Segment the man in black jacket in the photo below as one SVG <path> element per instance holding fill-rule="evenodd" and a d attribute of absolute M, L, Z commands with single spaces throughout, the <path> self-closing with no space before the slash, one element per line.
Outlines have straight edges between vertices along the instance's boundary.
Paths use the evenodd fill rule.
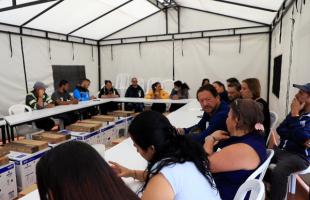
<path fill-rule="evenodd" d="M 132 83 L 128 88 L 125 94 L 125 97 L 138 98 L 144 98 L 144 92 L 142 88 L 138 85 L 138 81 L 135 77 L 131 79 L 131 83 Z M 134 110 L 136 112 L 142 112 L 144 107 L 144 104 L 142 103 L 126 103 L 125 106 L 125 110 L 132 111 L 130 110 Z"/>

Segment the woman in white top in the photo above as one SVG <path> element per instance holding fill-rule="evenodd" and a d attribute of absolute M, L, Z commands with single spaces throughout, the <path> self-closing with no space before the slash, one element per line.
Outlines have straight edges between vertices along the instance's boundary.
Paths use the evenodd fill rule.
<path fill-rule="evenodd" d="M 201 199 L 216 200 L 220 199 L 220 197 L 209 169 L 209 162 L 206 154 L 201 145 L 182 135 L 178 135 L 176 129 L 172 126 L 167 118 L 158 112 L 150 111 L 146 111 L 137 116 L 132 122 L 129 128 L 129 133 L 131 138 L 134 142 L 134 144 L 141 156 L 148 161 L 148 165 L 145 171 L 134 170 L 126 168 L 114 162 L 110 162 L 112 167 L 120 177 L 132 177 L 138 180 L 145 182 L 141 189 L 142 195 L 142 200 L 197 200 Z"/>

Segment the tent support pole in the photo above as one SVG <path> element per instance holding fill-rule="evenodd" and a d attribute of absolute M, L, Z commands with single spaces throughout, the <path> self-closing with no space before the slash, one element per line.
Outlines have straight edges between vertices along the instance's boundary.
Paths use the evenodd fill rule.
<path fill-rule="evenodd" d="M 25 84 L 26 90 L 26 94 L 28 94 L 28 88 L 27 79 L 27 75 L 25 63 L 24 49 L 23 44 L 23 38 L 21 35 L 20 38 L 21 49 L 22 57 L 23 66 L 24 74 Z"/>
<path fill-rule="evenodd" d="M 271 69 L 271 58 L 272 54 L 271 56 L 272 50 L 272 33 L 271 29 L 272 29 L 270 25 L 269 39 L 268 56 L 268 69 L 267 84 L 267 103 L 269 106 L 270 99 L 269 101 L 270 95 L 270 87 L 271 83 L 270 85 Z"/>
<path fill-rule="evenodd" d="M 98 52 L 98 91 L 100 91 L 101 87 L 101 53 L 100 44 L 98 40 L 97 44 Z"/>

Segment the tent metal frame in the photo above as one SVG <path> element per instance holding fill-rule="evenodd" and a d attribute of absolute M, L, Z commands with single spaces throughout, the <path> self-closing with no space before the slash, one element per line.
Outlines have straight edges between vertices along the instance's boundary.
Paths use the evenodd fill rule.
<path fill-rule="evenodd" d="M 73 33 L 81 29 L 108 14 L 129 3 L 134 0 L 129 0 L 122 4 L 92 20 L 85 24 L 81 25 L 67 34 L 27 27 L 28 24 L 50 10 L 60 4 L 65 0 L 40 0 L 16 5 L 16 0 L 12 0 L 12 6 L 0 8 L 0 12 L 31 6 L 54 1 L 55 3 L 25 22 L 20 26 L 0 22 L 1 25 L 17 28 L 18 31 L 8 31 L 0 30 L 0 33 L 6 33 L 12 35 L 16 35 L 37 38 L 63 42 L 74 43 L 86 45 L 97 46 L 98 52 L 98 87 L 100 90 L 101 84 L 101 47 L 106 46 L 116 45 L 149 43 L 154 42 L 168 41 L 183 40 L 207 38 L 226 37 L 259 34 L 269 34 L 269 44 L 268 67 L 268 96 L 267 101 L 269 100 L 270 86 L 271 58 L 271 54 L 272 32 L 281 20 L 278 19 L 285 15 L 290 8 L 297 0 L 292 0 L 287 6 L 288 0 L 284 1 L 279 11 L 266 8 L 254 6 L 223 0 L 214 0 L 222 3 L 235 5 L 269 12 L 278 12 L 278 15 L 274 19 L 271 25 L 257 21 L 208 11 L 189 7 L 181 6 L 175 3 L 174 0 L 169 1 L 165 0 L 166 4 L 162 3 L 157 0 L 146 0 L 150 3 L 158 8 L 159 10 L 116 31 L 98 40 L 70 35 Z M 245 27 L 211 30 L 191 32 L 182 32 L 181 29 L 180 13 L 182 9 L 189 9 L 225 17 L 259 24 L 260 26 Z M 166 24 L 166 34 L 131 37 L 114 39 L 106 39 L 109 37 L 138 23 L 160 12 L 165 12 Z M 168 9 L 174 8 L 177 12 L 178 23 L 177 28 L 177 33 L 169 33 L 168 20 Z M 269 27 L 269 30 L 260 32 L 236 33 L 236 30 L 243 29 L 256 28 L 263 27 Z M 204 33 L 208 32 L 225 31 L 233 30 L 233 34 L 205 36 Z M 159 36 L 171 36 L 171 38 L 160 40 L 149 40 L 150 37 L 156 37 Z M 110 44 L 102 45 L 101 42 L 111 41 L 114 40 L 120 40 L 120 44 Z M 27 30 L 43 33 L 44 36 L 23 33 Z M 26 87 L 26 91 L 28 91 L 25 62 L 23 53 L 23 64 L 25 76 Z M 201 36 L 196 36 L 183 38 L 178 36 L 184 34 L 198 34 Z M 124 42 L 125 39 L 138 39 L 141 38 L 145 41 L 131 42 Z M 51 37 L 50 34 L 61 36 L 66 39 L 59 39 Z M 23 41 L 21 36 L 21 38 L 22 54 L 23 52 Z M 73 39 L 81 40 L 81 42 L 75 41 Z M 169 2 L 174 2 L 170 4 Z"/>
<path fill-rule="evenodd" d="M 11 6 L 0 8 L 0 12 L 12 10 L 16 9 L 21 8 L 32 6 L 45 3 L 55 1 L 59 1 L 57 0 L 35 0 L 30 2 L 19 4 L 16 3 L 16 0 L 12 0 L 12 6 Z"/>

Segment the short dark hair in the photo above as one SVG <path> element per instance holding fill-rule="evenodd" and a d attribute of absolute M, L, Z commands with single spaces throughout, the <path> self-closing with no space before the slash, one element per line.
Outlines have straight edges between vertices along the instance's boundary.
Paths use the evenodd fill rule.
<path fill-rule="evenodd" d="M 218 94 L 214 86 L 210 84 L 208 84 L 203 86 L 202 86 L 197 90 L 196 97 L 198 100 L 198 94 L 204 91 L 208 91 L 213 95 L 211 96 L 217 97 L 218 95 Z"/>
<path fill-rule="evenodd" d="M 208 78 L 204 78 L 202 81 L 201 86 L 203 86 L 205 81 L 209 81 L 207 82 L 210 83 L 210 81 Z"/>
<path fill-rule="evenodd" d="M 105 80 L 105 84 L 109 84 L 108 83 L 112 84 L 113 83 L 109 80 Z"/>
<path fill-rule="evenodd" d="M 72 141 L 59 145 L 48 152 L 41 158 L 36 167 L 37 181 L 40 198 L 42 200 L 46 200 L 51 199 L 51 194 L 54 199 L 60 200 L 71 199 L 77 200 L 90 199 L 117 200 L 121 199 L 132 200 L 137 200 L 138 198 L 124 183 L 116 174 L 95 149 L 88 144 L 76 141 Z"/>
<path fill-rule="evenodd" d="M 240 81 L 236 82 L 230 82 L 227 86 L 227 87 L 234 88 L 238 91 L 242 90 L 241 89 L 241 84 L 238 82 Z"/>
<path fill-rule="evenodd" d="M 174 85 L 182 89 L 186 89 L 189 90 L 190 88 L 189 87 L 185 82 L 183 83 L 179 80 L 177 81 L 176 82 L 175 80 Z"/>
<path fill-rule="evenodd" d="M 67 80 L 61 80 L 59 83 L 59 87 L 60 87 L 69 83 Z"/>
<path fill-rule="evenodd" d="M 238 119 L 238 121 L 237 128 L 243 130 L 248 131 L 250 132 L 255 131 L 255 124 L 260 123 L 262 124 L 264 119 L 263 110 L 262 105 L 259 103 L 251 99 L 237 99 L 231 103 L 230 106 L 232 113 L 233 117 Z"/>
<path fill-rule="evenodd" d="M 85 78 L 81 80 L 80 83 L 81 84 L 85 81 L 89 82 L 90 84 L 91 81 L 89 79 Z"/>
<path fill-rule="evenodd" d="M 225 81 L 228 83 L 228 87 L 230 84 L 234 84 L 239 83 L 240 84 L 239 80 L 237 78 L 233 77 L 230 78 Z"/>

